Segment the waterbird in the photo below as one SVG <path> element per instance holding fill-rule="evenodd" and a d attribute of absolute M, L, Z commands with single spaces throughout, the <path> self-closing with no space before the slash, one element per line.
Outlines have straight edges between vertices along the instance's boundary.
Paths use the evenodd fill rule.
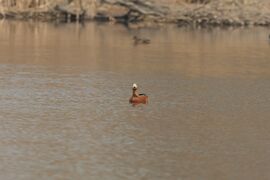
<path fill-rule="evenodd" d="M 147 104 L 148 102 L 148 96 L 145 94 L 140 94 L 137 92 L 138 88 L 137 84 L 134 83 L 132 87 L 132 95 L 129 100 L 130 103 L 134 105 L 142 103 L 143 104 Z"/>
<path fill-rule="evenodd" d="M 137 44 L 150 44 L 151 40 L 149 39 L 144 38 L 140 38 L 137 36 L 133 36 L 134 43 Z"/>

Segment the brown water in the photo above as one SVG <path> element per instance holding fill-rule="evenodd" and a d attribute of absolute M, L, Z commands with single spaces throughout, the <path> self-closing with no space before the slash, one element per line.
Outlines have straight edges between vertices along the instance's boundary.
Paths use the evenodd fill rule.
<path fill-rule="evenodd" d="M 16 179 L 29 180 L 34 179 L 134 179 L 199 180 L 258 179 L 270 179 L 270 45 L 267 39 L 269 30 L 260 28 L 240 29 L 180 29 L 170 26 L 157 29 L 129 30 L 120 25 L 100 24 L 89 23 L 84 25 L 70 24 L 33 23 L 10 21 L 0 21 L 0 179 L 10 180 Z M 149 94 L 149 104 L 133 107 L 128 104 L 132 82 L 138 83 L 141 92 Z M 134 46 L 131 37 L 136 34 L 151 38 L 152 44 Z"/>

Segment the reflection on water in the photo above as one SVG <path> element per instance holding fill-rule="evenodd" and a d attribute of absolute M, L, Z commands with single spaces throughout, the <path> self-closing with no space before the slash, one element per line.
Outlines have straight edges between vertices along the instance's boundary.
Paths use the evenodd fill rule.
<path fill-rule="evenodd" d="M 158 29 L 129 30 L 119 25 L 97 24 L 62 24 L 32 23 L 9 21 L 1 21 L 0 26 L 0 155 L 0 179 L 268 179 L 270 165 L 269 138 L 270 122 L 270 80 L 269 44 L 267 40 L 267 30 L 258 28 L 244 29 L 178 29 L 170 26 Z M 128 103 L 131 92 L 131 86 L 134 82 L 138 83 L 140 90 L 149 95 L 149 104 L 133 107 Z M 151 38 L 151 44 L 134 46 L 132 38 L 135 34 Z"/>

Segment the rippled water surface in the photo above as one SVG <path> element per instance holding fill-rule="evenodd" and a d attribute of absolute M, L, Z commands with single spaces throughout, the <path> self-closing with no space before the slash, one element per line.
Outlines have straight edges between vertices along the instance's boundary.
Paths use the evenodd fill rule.
<path fill-rule="evenodd" d="M 9 21 L 0 21 L 0 179 L 21 179 L 25 180 L 36 179 L 155 179 L 203 180 L 254 179 L 267 180 L 270 176 L 270 44 L 267 39 L 269 30 L 260 28 L 239 29 L 199 29 L 168 27 L 132 30 L 120 25 L 100 24 L 58 24 Z M 134 82 L 138 83 L 140 91 L 149 95 L 149 104 L 133 107 L 127 103 L 131 93 L 131 86 Z M 132 41 L 133 34 L 151 38 L 152 43 L 148 45 L 134 45 Z"/>

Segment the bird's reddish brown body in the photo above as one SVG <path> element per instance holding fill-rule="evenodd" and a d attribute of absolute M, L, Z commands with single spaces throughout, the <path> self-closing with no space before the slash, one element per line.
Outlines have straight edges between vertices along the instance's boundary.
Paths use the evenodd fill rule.
<path fill-rule="evenodd" d="M 129 100 L 129 102 L 136 105 L 137 104 L 142 104 L 140 103 L 144 104 L 147 104 L 148 102 L 148 96 L 144 94 L 138 94 L 137 89 L 138 88 L 133 86 L 132 91 L 132 95 Z"/>

